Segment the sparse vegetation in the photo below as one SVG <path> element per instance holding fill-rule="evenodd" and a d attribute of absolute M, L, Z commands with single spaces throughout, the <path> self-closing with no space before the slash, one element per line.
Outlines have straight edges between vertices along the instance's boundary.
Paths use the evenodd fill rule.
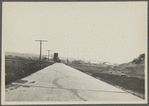
<path fill-rule="evenodd" d="M 85 62 L 81 60 L 75 60 L 70 63 L 75 64 L 83 64 Z"/>
<path fill-rule="evenodd" d="M 145 58 L 145 54 L 141 54 L 140 56 L 132 61 L 132 63 L 139 64 L 144 63 Z"/>
<path fill-rule="evenodd" d="M 93 65 L 79 64 L 69 63 L 65 64 L 68 65 L 72 67 L 96 78 L 98 78 L 103 81 L 115 86 L 122 88 L 122 89 L 132 93 L 133 94 L 139 97 L 144 98 L 145 91 L 145 87 L 144 72 L 145 54 L 141 54 L 138 58 L 135 59 L 131 62 L 123 64 L 117 66 L 111 65 Z"/>
<path fill-rule="evenodd" d="M 7 84 L 11 83 L 11 82 L 16 80 L 27 76 L 28 75 L 29 75 L 50 65 L 54 63 L 52 63 L 47 61 L 41 61 L 24 58 L 16 56 L 18 57 L 14 57 L 12 55 L 10 59 L 10 55 L 8 59 L 8 56 L 6 56 L 5 61 L 5 84 Z"/>
<path fill-rule="evenodd" d="M 64 60 L 61 61 L 61 62 L 85 73 L 101 80 L 115 86 L 122 88 L 122 89 L 132 93 L 133 94 L 139 97 L 144 98 L 145 90 L 144 70 L 145 68 L 145 54 L 141 54 L 139 57 L 128 63 L 126 63 L 118 65 L 111 65 L 99 64 L 95 65 L 91 64 L 86 64 L 84 61 L 80 60 L 75 60 L 71 62 L 67 59 L 66 61 Z M 21 57 L 17 56 L 8 55 L 7 57 L 6 55 L 5 70 L 5 84 L 7 84 L 11 83 L 11 82 L 24 77 L 39 70 L 48 66 L 54 63 L 46 61 L 47 59 L 48 58 L 43 58 L 42 61 L 39 61 L 30 57 L 28 58 Z"/>

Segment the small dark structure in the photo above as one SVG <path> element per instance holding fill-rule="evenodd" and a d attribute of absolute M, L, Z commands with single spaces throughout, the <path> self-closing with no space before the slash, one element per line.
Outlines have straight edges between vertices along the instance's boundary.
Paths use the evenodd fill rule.
<path fill-rule="evenodd" d="M 60 60 L 58 56 L 58 53 L 54 53 L 53 61 L 56 62 L 60 62 Z"/>

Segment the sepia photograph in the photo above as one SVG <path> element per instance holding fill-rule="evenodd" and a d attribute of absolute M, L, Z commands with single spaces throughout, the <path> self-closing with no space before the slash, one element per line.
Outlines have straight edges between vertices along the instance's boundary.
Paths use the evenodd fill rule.
<path fill-rule="evenodd" d="M 148 31 L 147 26 L 148 21 L 147 14 L 147 1 L 127 1 L 123 2 L 2 2 L 2 53 L 1 58 L 2 65 L 1 70 L 1 101 L 2 105 L 54 104 L 148 104 L 148 71 L 147 63 L 148 59 L 147 48 Z"/>

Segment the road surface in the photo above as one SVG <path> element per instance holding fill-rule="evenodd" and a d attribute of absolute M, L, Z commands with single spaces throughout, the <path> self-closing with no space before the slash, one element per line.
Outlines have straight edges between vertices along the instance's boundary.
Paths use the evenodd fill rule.
<path fill-rule="evenodd" d="M 142 101 L 144 100 L 133 95 L 115 87 L 106 83 L 81 72 L 75 69 L 65 65 L 61 63 L 56 63 L 43 69 L 24 78 L 6 86 L 5 91 L 5 101 Z"/>

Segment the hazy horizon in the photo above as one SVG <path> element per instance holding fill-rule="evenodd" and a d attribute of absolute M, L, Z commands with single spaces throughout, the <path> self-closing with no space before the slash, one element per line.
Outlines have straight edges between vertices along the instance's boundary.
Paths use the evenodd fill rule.
<path fill-rule="evenodd" d="M 5 51 L 17 52 L 22 53 L 28 53 L 39 54 L 40 47 L 40 43 L 34 40 L 46 40 L 49 42 L 42 42 L 42 54 L 47 56 L 47 50 L 52 50 L 52 54 L 58 52 L 60 57 L 84 59 L 89 60 L 106 61 L 119 64 L 129 62 L 138 57 L 141 53 L 146 53 L 147 35 L 147 2 L 142 2 L 3 2 L 2 7 L 2 27 L 3 45 Z"/>
<path fill-rule="evenodd" d="M 63 61 L 63 57 L 64 58 L 70 60 L 69 59 L 73 60 L 71 59 L 76 60 L 80 60 L 85 61 L 83 60 L 88 61 L 92 61 L 105 62 L 113 63 L 115 62 L 107 61 L 94 60 L 90 59 L 92 60 L 87 59 L 83 59 L 71 57 L 68 57 L 68 58 L 64 56 L 64 57 L 63 56 L 59 56 L 60 60 L 62 58 Z M 27 54 L 31 54 L 36 55 L 35 57 L 38 55 L 37 59 L 38 57 L 39 59 L 40 54 L 30 53 L 25 53 L 17 52 L 13 52 L 15 53 Z M 45 55 L 48 59 L 48 54 L 46 55 L 47 54 L 42 54 L 42 57 L 45 57 Z M 131 61 L 123 62 L 126 63 L 133 61 L 132 59 Z M 51 59 L 51 56 L 53 58 L 51 55 L 53 55 L 52 53 L 50 56 L 49 58 Z M 124 64 L 122 63 L 114 63 L 117 64 Z M 133 59 L 140 57 L 139 56 L 139 54 L 138 56 Z M 11 52 L 13 51 L 4 51 L 7 52 Z M 143 53 L 142 52 L 142 54 L 143 54 Z M 141 54 L 140 53 L 140 55 L 141 55 Z"/>

